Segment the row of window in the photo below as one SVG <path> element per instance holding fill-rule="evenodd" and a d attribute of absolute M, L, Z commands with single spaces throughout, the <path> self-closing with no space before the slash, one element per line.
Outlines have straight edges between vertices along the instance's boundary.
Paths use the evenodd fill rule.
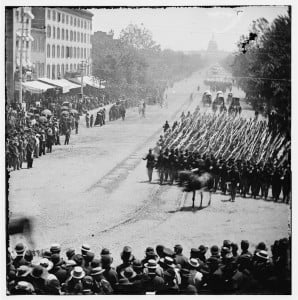
<path fill-rule="evenodd" d="M 47 57 L 50 58 L 50 57 L 55 58 L 55 57 L 60 58 L 84 58 L 84 59 L 88 58 L 90 54 L 90 50 L 86 48 L 63 46 L 60 47 L 59 45 L 55 46 L 56 45 L 52 45 L 52 48 L 48 43 L 47 46 Z"/>
<path fill-rule="evenodd" d="M 62 28 L 61 30 L 59 27 L 52 26 L 54 27 L 52 29 L 52 27 L 48 25 L 47 28 L 47 37 L 49 38 L 67 40 L 68 42 L 68 40 L 76 42 L 86 43 L 90 43 L 90 35 L 85 33 L 82 33 Z"/>
<path fill-rule="evenodd" d="M 50 10 L 48 7 L 47 12 L 47 17 L 50 21 L 51 20 L 63 23 L 68 24 L 86 29 L 92 30 L 92 22 L 90 21 L 85 20 L 66 14 L 54 10 Z"/>
<path fill-rule="evenodd" d="M 33 42 L 31 44 L 31 50 L 34 52 L 44 52 L 45 48 L 44 50 L 45 45 L 44 41 L 44 37 L 36 36 L 35 35 Z"/>
<path fill-rule="evenodd" d="M 56 79 L 63 78 L 65 73 L 69 71 L 71 72 L 76 71 L 80 72 L 80 65 L 79 63 L 77 64 L 65 64 L 58 65 L 60 64 L 54 65 L 47 65 L 47 78 Z M 88 69 L 87 72 L 88 74 Z"/>

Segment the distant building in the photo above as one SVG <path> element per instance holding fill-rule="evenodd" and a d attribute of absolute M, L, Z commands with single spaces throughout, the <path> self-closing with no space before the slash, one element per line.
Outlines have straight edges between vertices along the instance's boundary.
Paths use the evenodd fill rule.
<path fill-rule="evenodd" d="M 34 18 L 30 7 L 24 7 L 14 8 L 6 7 L 5 12 L 5 21 L 6 37 L 5 41 L 6 57 L 6 96 L 8 102 L 13 102 L 15 99 L 15 91 L 19 88 L 20 80 L 20 76 L 22 73 L 22 81 L 31 80 L 32 76 L 31 46 L 31 44 L 34 40 L 31 34 L 31 23 Z M 20 64 L 22 64 L 22 69 L 20 74 Z"/>
<path fill-rule="evenodd" d="M 91 56 L 91 46 L 92 20 L 93 14 L 87 10 L 72 8 L 33 7 L 32 12 L 36 19 L 32 24 L 33 32 L 40 42 L 34 45 L 34 53 L 38 54 L 34 58 L 34 73 L 38 77 L 43 74 L 50 79 L 57 79 L 64 78 L 65 74 L 81 72 L 81 64 L 84 63 L 84 75 L 91 76 L 91 67 L 92 63 Z"/>

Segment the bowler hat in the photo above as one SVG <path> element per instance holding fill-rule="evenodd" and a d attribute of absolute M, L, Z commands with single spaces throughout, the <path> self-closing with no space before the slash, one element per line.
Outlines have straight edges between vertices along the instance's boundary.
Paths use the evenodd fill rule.
<path fill-rule="evenodd" d="M 266 252 L 267 248 L 264 242 L 260 242 L 257 246 L 256 249 L 259 250 L 265 250 Z"/>
<path fill-rule="evenodd" d="M 98 259 L 93 259 L 93 261 L 91 263 L 91 267 L 94 268 L 100 266 L 100 260 Z"/>
<path fill-rule="evenodd" d="M 23 243 L 18 243 L 17 245 L 16 243 L 15 250 L 17 254 L 17 256 L 23 255 L 23 254 L 25 251 L 25 247 Z"/>
<path fill-rule="evenodd" d="M 218 255 L 219 254 L 219 250 L 218 246 L 214 245 L 213 245 L 210 250 L 212 255 Z"/>
<path fill-rule="evenodd" d="M 208 249 L 209 248 L 203 245 L 200 245 L 198 248 L 200 252 L 200 253 L 205 254 L 207 251 Z"/>
<path fill-rule="evenodd" d="M 56 243 L 54 244 L 52 244 L 50 248 L 51 253 L 60 253 L 61 249 L 61 248 L 60 244 Z"/>
<path fill-rule="evenodd" d="M 70 248 L 66 251 L 66 255 L 69 259 L 70 258 L 74 255 L 75 255 L 75 249 L 74 248 Z"/>
<path fill-rule="evenodd" d="M 110 255 L 111 254 L 108 248 L 103 248 L 101 252 L 101 255 Z"/>

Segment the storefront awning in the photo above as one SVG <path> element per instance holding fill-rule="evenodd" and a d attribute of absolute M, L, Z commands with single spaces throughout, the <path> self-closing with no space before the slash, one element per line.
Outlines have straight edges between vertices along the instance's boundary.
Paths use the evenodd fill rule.
<path fill-rule="evenodd" d="M 78 88 L 81 86 L 79 85 L 64 79 L 55 80 L 46 78 L 39 78 L 38 81 L 55 86 L 62 88 L 62 92 L 65 93 L 67 93 L 71 90 L 69 89 Z"/>
<path fill-rule="evenodd" d="M 104 89 L 105 87 L 104 85 L 100 84 L 100 81 L 93 77 L 87 76 L 83 76 L 83 83 L 99 89 Z M 77 79 L 80 83 L 81 81 L 81 77 L 77 77 Z"/>
<path fill-rule="evenodd" d="M 33 93 L 42 93 L 50 89 L 53 89 L 54 87 L 50 85 L 37 81 L 27 81 L 22 83 L 23 90 L 26 91 Z"/>

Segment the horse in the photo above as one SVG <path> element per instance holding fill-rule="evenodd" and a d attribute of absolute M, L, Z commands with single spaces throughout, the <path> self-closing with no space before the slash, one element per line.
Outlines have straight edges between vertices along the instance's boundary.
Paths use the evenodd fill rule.
<path fill-rule="evenodd" d="M 192 208 L 194 208 L 195 196 L 197 190 L 201 193 L 201 198 L 200 207 L 202 207 L 203 197 L 203 191 L 208 191 L 209 193 L 209 199 L 208 206 L 211 205 L 211 190 L 213 183 L 213 177 L 210 173 L 206 172 L 205 172 L 200 175 L 195 174 L 196 169 L 195 169 L 191 171 L 182 171 L 178 172 L 178 186 L 182 187 L 184 192 L 191 192 L 193 193 L 192 202 Z"/>
<path fill-rule="evenodd" d="M 7 235 L 9 236 L 18 234 L 22 234 L 31 245 L 34 249 L 34 242 L 32 238 L 32 220 L 28 218 L 24 217 L 19 217 L 17 218 L 11 219 L 8 221 L 7 228 Z"/>

